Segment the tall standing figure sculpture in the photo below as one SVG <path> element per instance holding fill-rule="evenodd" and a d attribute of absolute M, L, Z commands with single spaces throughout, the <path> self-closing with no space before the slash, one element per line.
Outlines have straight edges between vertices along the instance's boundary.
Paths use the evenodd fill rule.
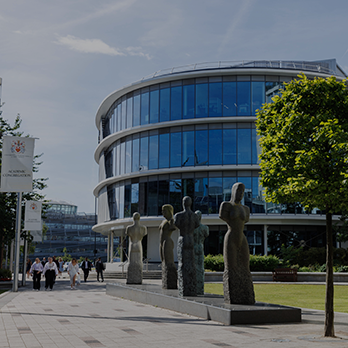
<path fill-rule="evenodd" d="M 199 226 L 199 217 L 191 210 L 192 200 L 188 195 L 183 198 L 183 211 L 174 215 L 174 224 L 180 231 L 180 236 L 178 240 L 178 272 L 179 292 L 179 296 L 196 296 L 196 272 L 194 258 L 194 229 Z"/>
<path fill-rule="evenodd" d="M 140 215 L 137 211 L 133 215 L 133 219 L 134 223 L 126 228 L 126 234 L 129 238 L 129 256 L 128 254 L 129 261 L 127 273 L 127 284 L 142 284 L 143 263 L 142 258 L 143 260 L 142 238 L 147 234 L 147 230 L 146 226 L 140 225 Z"/>
<path fill-rule="evenodd" d="M 255 299 L 253 285 L 250 270 L 250 256 L 248 242 L 243 232 L 245 223 L 249 221 L 250 211 L 249 207 L 241 204 L 245 188 L 244 184 L 239 182 L 234 184 L 232 188 L 231 202 L 223 202 L 220 207 L 219 217 L 227 223 L 228 229 L 224 239 L 224 246 L 223 250 L 224 258 L 224 272 L 223 277 L 224 299 L 226 303 L 235 304 L 255 304 Z"/>
<path fill-rule="evenodd" d="M 162 289 L 177 289 L 177 270 L 174 261 L 174 243 L 171 237 L 172 233 L 176 228 L 174 224 L 173 213 L 173 207 L 168 204 L 162 206 L 162 213 L 165 219 L 159 227 L 160 231 L 160 255 L 162 263 Z"/>
<path fill-rule="evenodd" d="M 201 219 L 202 213 L 198 210 L 194 213 L 198 216 L 200 224 L 194 231 L 194 243 L 195 261 L 196 271 L 197 291 L 197 295 L 204 295 L 204 248 L 203 244 L 205 239 L 209 236 L 209 227 L 205 225 L 201 224 Z"/>

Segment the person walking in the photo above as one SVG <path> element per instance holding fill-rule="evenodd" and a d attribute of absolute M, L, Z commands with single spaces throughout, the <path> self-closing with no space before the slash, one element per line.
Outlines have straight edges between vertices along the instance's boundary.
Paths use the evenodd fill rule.
<path fill-rule="evenodd" d="M 41 262 L 42 266 L 44 267 L 47 262 L 45 257 L 44 256 Z"/>
<path fill-rule="evenodd" d="M 59 265 L 58 269 L 59 275 L 62 275 L 64 270 L 63 268 L 64 262 L 62 258 L 60 256 L 58 261 Z"/>
<path fill-rule="evenodd" d="M 99 274 L 101 277 L 101 282 L 105 281 L 104 280 L 103 274 L 104 266 L 103 261 L 102 263 L 101 257 L 99 257 L 95 264 L 95 266 L 97 274 L 97 280 L 99 283 Z"/>
<path fill-rule="evenodd" d="M 32 264 L 31 260 L 28 258 L 26 264 L 26 269 L 27 279 L 29 279 L 29 275 Z"/>
<path fill-rule="evenodd" d="M 43 267 L 41 263 L 39 258 L 36 258 L 34 263 L 32 265 L 29 272 L 33 277 L 33 290 L 39 291 L 40 290 L 41 276 L 41 275 L 43 271 Z"/>
<path fill-rule="evenodd" d="M 55 279 L 55 277 L 58 273 L 58 271 L 55 261 L 54 263 L 52 257 L 49 257 L 48 260 L 43 269 L 43 274 L 45 277 L 45 290 L 49 290 L 52 291 Z"/>
<path fill-rule="evenodd" d="M 69 264 L 67 268 L 67 272 L 68 272 L 70 278 L 70 282 L 71 290 L 75 290 L 76 289 L 75 287 L 76 279 L 79 274 L 79 266 L 77 262 L 76 258 L 73 258 Z"/>
<path fill-rule="evenodd" d="M 83 260 L 81 267 L 84 273 L 84 282 L 86 282 L 92 267 L 92 263 L 89 261 L 87 257 L 86 257 L 84 262 Z"/>

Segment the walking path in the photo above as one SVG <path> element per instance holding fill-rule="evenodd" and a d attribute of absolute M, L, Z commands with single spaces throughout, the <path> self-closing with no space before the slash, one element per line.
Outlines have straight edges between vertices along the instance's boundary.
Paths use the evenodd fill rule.
<path fill-rule="evenodd" d="M 303 323 L 291 324 L 241 326 L 224 326 L 216 322 L 204 320 L 170 311 L 105 295 L 105 284 L 93 280 L 81 284 L 77 290 L 70 290 L 68 279 L 57 279 L 53 291 L 32 291 L 32 282 L 28 280 L 26 288 L 19 288 L 19 292 L 0 295 L 0 348 L 36 348 L 41 347 L 54 348 L 59 347 L 70 348 L 107 347 L 176 348 L 251 347 L 307 347 L 348 347 L 348 314 L 335 313 L 335 332 L 340 338 L 322 338 L 324 326 L 324 312 L 314 310 L 303 310 Z M 43 281 L 40 288 L 44 290 Z"/>

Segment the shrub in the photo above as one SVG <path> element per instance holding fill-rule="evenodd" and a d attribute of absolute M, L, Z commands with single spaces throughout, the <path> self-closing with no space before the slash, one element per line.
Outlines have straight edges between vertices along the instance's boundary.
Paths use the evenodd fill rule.
<path fill-rule="evenodd" d="M 0 279 L 3 278 L 11 279 L 12 278 L 12 274 L 10 270 L 6 269 L 0 269 Z"/>
<path fill-rule="evenodd" d="M 220 255 L 214 255 L 208 254 L 210 255 L 205 256 L 204 261 L 204 268 L 208 270 L 215 271 L 223 271 L 224 269 L 224 264 L 223 255 L 219 254 Z"/>
<path fill-rule="evenodd" d="M 348 266 L 340 266 L 337 268 L 337 272 L 348 272 Z"/>
<path fill-rule="evenodd" d="M 262 255 L 264 256 L 258 255 L 250 255 L 250 270 L 253 271 L 272 271 L 276 268 L 277 268 L 281 265 L 280 261 L 278 257 L 273 255 Z"/>

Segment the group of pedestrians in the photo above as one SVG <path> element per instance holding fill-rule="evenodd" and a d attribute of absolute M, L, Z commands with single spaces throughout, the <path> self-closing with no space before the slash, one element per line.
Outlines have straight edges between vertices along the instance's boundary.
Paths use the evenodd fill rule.
<path fill-rule="evenodd" d="M 27 276 L 32 275 L 33 279 L 33 290 L 39 291 L 41 283 L 41 276 L 45 276 L 45 290 L 53 291 L 52 290 L 57 276 L 63 272 L 63 261 L 60 257 L 58 262 L 55 257 L 53 257 L 48 257 L 47 263 L 45 258 L 45 256 L 41 262 L 39 258 L 36 258 L 34 263 L 29 266 L 29 262 L 27 262 Z M 67 270 L 70 280 L 70 284 L 71 290 L 76 290 L 76 285 L 80 285 L 80 270 L 79 265 L 76 259 L 74 257 L 68 265 Z M 92 262 L 89 261 L 87 256 L 81 265 L 84 275 L 84 281 L 86 282 L 92 267 Z M 103 283 L 104 279 L 103 275 L 104 265 L 99 257 L 95 263 L 95 267 L 97 272 L 97 280 L 99 283 L 99 277 Z"/>

